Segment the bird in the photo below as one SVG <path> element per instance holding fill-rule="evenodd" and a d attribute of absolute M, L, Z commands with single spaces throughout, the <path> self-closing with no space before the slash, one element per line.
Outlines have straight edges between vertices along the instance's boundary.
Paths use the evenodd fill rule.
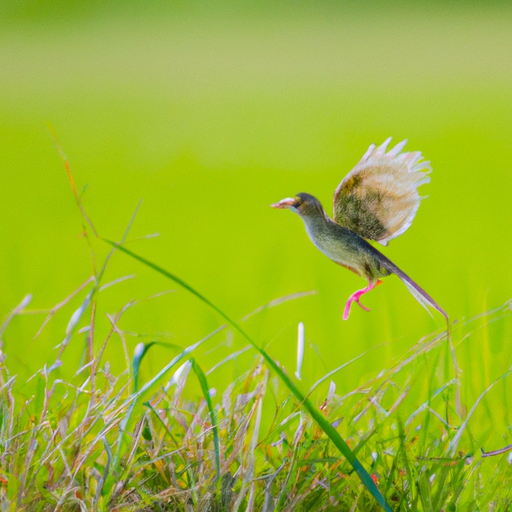
<path fill-rule="evenodd" d="M 372 143 L 357 165 L 348 173 L 335 190 L 333 201 L 333 220 L 328 216 L 319 200 L 311 194 L 302 192 L 292 198 L 288 197 L 270 206 L 279 209 L 288 209 L 298 214 L 304 222 L 307 234 L 315 246 L 330 259 L 367 280 L 367 286 L 354 292 L 348 299 L 343 310 L 343 319 L 348 320 L 352 303 L 357 303 L 363 310 L 370 311 L 361 302 L 361 297 L 382 283 L 381 279 L 393 274 L 397 275 L 420 304 L 430 313 L 429 305 L 445 317 L 449 330 L 449 317 L 433 298 L 370 242 L 376 242 L 384 246 L 407 230 L 413 221 L 422 199 L 418 192 L 418 187 L 429 182 L 431 169 L 430 162 L 425 161 L 421 152 L 402 152 L 407 139 L 388 150 L 392 138 L 388 137 L 379 147 Z"/>

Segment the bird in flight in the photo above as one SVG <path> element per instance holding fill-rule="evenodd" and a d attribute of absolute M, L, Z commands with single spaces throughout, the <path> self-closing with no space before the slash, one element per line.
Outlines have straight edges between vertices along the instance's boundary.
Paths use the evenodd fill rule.
<path fill-rule="evenodd" d="M 421 152 L 401 152 L 408 140 L 401 142 L 388 151 L 391 136 L 380 146 L 371 145 L 358 163 L 341 182 L 335 190 L 333 204 L 333 220 L 327 215 L 318 199 L 307 193 L 299 193 L 293 198 L 286 198 L 270 206 L 280 209 L 289 209 L 298 214 L 304 221 L 307 233 L 316 247 L 333 261 L 366 279 L 368 283 L 366 287 L 353 293 L 345 304 L 343 319 L 348 319 L 352 302 L 356 302 L 363 310 L 370 311 L 360 301 L 361 297 L 383 282 L 380 279 L 394 273 L 401 279 L 411 293 L 426 310 L 431 306 L 443 315 L 449 325 L 448 315 L 421 287 L 371 244 L 367 240 L 377 242 L 384 246 L 392 239 L 404 233 L 411 225 L 421 201 L 417 188 L 421 185 L 429 182 L 430 162 L 424 161 Z"/>

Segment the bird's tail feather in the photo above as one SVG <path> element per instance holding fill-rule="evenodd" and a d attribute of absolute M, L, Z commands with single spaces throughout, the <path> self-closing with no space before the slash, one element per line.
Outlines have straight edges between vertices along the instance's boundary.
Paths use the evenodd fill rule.
<path fill-rule="evenodd" d="M 416 290 L 412 284 L 405 280 L 403 280 L 403 282 L 409 291 L 415 298 L 424 308 L 433 319 L 433 315 L 429 307 L 432 304 L 427 300 L 425 299 L 421 293 Z"/>
<path fill-rule="evenodd" d="M 431 296 L 406 274 L 390 261 L 386 258 L 385 268 L 398 276 L 406 286 L 410 292 L 421 305 L 430 313 L 429 306 L 435 309 L 445 317 L 449 331 L 449 318 L 447 314 Z"/>

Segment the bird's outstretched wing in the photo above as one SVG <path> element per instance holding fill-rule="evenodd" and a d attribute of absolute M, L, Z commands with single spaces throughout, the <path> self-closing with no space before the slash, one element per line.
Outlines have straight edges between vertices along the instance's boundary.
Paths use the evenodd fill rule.
<path fill-rule="evenodd" d="M 406 231 L 412 223 L 421 200 L 417 190 L 419 186 L 430 181 L 428 174 L 431 170 L 430 162 L 422 160 L 421 152 L 401 153 L 407 139 L 401 142 L 386 153 L 387 147 L 391 140 L 391 136 L 379 148 L 372 144 L 359 162 L 340 183 L 334 194 L 334 221 L 367 239 L 376 241 L 383 245 Z"/>

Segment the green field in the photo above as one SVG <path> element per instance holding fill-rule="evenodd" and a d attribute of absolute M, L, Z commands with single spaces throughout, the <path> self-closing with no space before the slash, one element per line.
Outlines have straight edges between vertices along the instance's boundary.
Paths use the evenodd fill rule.
<path fill-rule="evenodd" d="M 52 124 L 69 161 L 84 207 L 101 236 L 119 241 L 140 199 L 144 199 L 130 231 L 128 248 L 176 274 L 237 320 L 275 299 L 299 292 L 316 292 L 263 311 L 244 323 L 244 329 L 292 374 L 296 364 L 297 324 L 305 324 L 306 344 L 302 386 L 306 389 L 328 372 L 364 352 L 371 351 L 333 377 L 339 396 L 349 392 L 391 366 L 425 335 L 444 328 L 440 315 L 429 316 L 394 276 L 365 298 L 370 314 L 354 307 L 349 322 L 341 320 L 345 299 L 365 282 L 329 261 L 308 240 L 301 221 L 290 213 L 272 210 L 269 204 L 304 190 L 318 197 L 330 214 L 333 190 L 374 141 L 410 139 L 406 149 L 421 150 L 433 166 L 432 181 L 420 190 L 426 198 L 410 230 L 382 251 L 422 286 L 458 323 L 504 305 L 512 296 L 511 252 L 512 140 L 512 9 L 508 4 L 404 3 L 379 8 L 370 4 L 223 4 L 137 5 L 60 4 L 56 7 L 26 3 L 16 8 L 2 7 L 0 22 L 0 166 L 2 181 L 0 267 L 0 314 L 3 318 L 30 292 L 34 298 L 23 314 L 16 316 L 2 335 L 2 349 L 18 395 L 29 399 L 35 392 L 35 380 L 26 380 L 46 364 L 53 365 L 70 318 L 92 285 L 70 300 L 34 339 L 47 311 L 65 299 L 94 273 L 91 255 L 67 177 L 47 124 Z M 183 289 L 121 253 L 115 253 L 102 283 L 130 276 L 98 294 L 95 351 L 99 349 L 111 325 L 108 318 L 131 300 L 138 301 L 120 320 L 130 358 L 137 343 L 161 342 L 149 351 L 141 368 L 140 381 L 147 382 L 179 351 L 221 326 L 224 320 Z M 465 409 L 471 409 L 479 395 L 512 365 L 512 327 L 506 307 L 497 316 L 454 328 Z M 508 409 L 512 383 L 505 378 L 483 398 L 471 419 L 471 434 L 462 438 L 461 451 L 494 450 L 512 442 Z M 224 331 L 200 347 L 195 357 L 205 371 L 247 344 L 239 335 Z M 52 378 L 83 382 L 75 374 L 85 356 L 86 334 L 74 333 Z M 221 390 L 254 364 L 255 354 L 249 350 L 213 374 L 208 384 Z M 427 394 L 444 382 L 444 350 L 439 350 L 439 369 L 432 367 L 403 417 L 429 398 Z M 121 337 L 114 334 L 103 357 L 116 375 L 127 368 Z M 98 268 L 110 249 L 88 232 Z M 327 380 L 312 398 L 321 404 L 328 390 Z M 198 384 L 189 385 L 189 397 L 201 395 Z M 168 289 L 173 292 L 145 300 Z"/>

